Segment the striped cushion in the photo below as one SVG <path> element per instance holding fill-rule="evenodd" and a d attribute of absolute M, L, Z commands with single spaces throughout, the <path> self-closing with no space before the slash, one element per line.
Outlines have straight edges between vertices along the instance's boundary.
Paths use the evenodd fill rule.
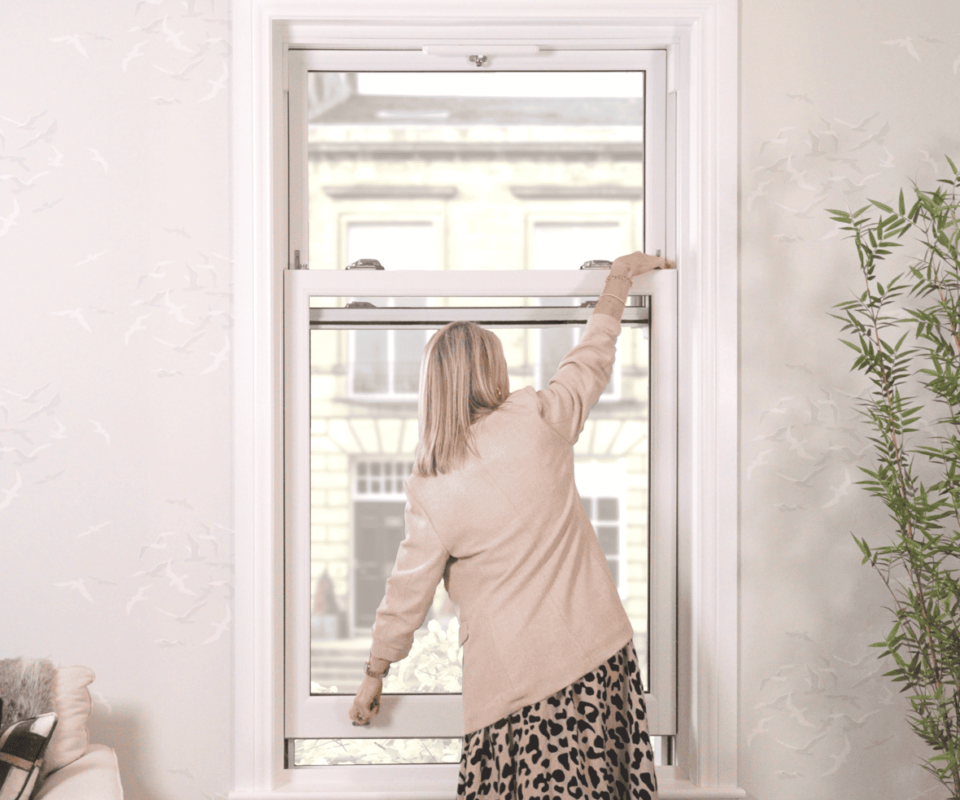
<path fill-rule="evenodd" d="M 10 726 L 0 734 L 0 800 L 29 800 L 37 788 L 45 750 L 57 723 L 57 715 L 51 712 L 31 719 L 22 720 Z"/>

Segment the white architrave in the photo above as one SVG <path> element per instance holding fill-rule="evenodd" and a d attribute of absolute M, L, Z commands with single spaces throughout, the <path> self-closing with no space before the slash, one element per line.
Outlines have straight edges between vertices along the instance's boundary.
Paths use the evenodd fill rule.
<path fill-rule="evenodd" d="M 311 771 L 283 769 L 282 420 L 282 266 L 287 263 L 286 238 L 274 235 L 286 225 L 286 163 L 274 139 L 275 116 L 281 112 L 285 47 L 309 43 L 333 47 L 421 47 L 428 44 L 537 44 L 542 48 L 667 48 L 669 93 L 676 110 L 676 174 L 670 182 L 676 198 L 676 236 L 668 241 L 666 255 L 679 265 L 680 468 L 679 472 L 678 631 L 679 693 L 677 767 L 658 769 L 661 798 L 744 798 L 737 784 L 738 643 L 737 330 L 737 5 L 735 0 L 601 0 L 544 4 L 528 0 L 496 0 L 454 6 L 443 0 L 234 0 L 233 131 L 235 304 L 234 365 L 234 454 L 236 558 L 234 655 L 234 800 L 449 797 L 450 791 L 419 791 L 421 767 L 363 768 L 366 788 L 358 790 L 353 767 L 337 767 L 337 785 L 311 786 Z"/>

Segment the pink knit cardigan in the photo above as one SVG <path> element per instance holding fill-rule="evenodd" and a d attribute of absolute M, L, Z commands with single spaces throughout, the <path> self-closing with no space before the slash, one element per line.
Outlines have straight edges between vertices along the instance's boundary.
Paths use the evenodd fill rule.
<path fill-rule="evenodd" d="M 546 390 L 527 388 L 512 393 L 496 411 L 474 424 L 476 456 L 471 455 L 460 469 L 434 477 L 407 478 L 406 532 L 373 627 L 372 655 L 395 662 L 409 654 L 415 630 L 422 624 L 441 578 L 460 613 L 460 642 L 464 648 L 463 683 L 464 733 L 475 731 L 565 687 L 613 655 L 633 637 L 633 630 L 575 486 L 572 447 L 609 379 L 621 324 L 614 317 L 593 313 L 578 344 L 568 353 Z"/>

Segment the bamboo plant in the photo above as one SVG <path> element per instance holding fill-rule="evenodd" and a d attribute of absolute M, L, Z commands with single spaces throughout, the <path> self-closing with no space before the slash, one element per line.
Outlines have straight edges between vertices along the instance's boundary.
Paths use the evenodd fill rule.
<path fill-rule="evenodd" d="M 932 191 L 912 185 L 914 200 L 908 208 L 902 190 L 893 206 L 874 201 L 854 212 L 828 209 L 832 219 L 842 225 L 855 245 L 865 289 L 854 299 L 837 304 L 833 316 L 843 322 L 841 341 L 855 352 L 853 369 L 863 373 L 872 385 L 858 409 L 869 427 L 875 466 L 861 469 L 865 478 L 857 483 L 886 506 L 892 523 L 888 545 L 853 536 L 867 563 L 879 574 L 892 599 L 893 625 L 885 640 L 872 644 L 894 667 L 886 674 L 909 696 L 911 729 L 934 751 L 922 764 L 950 791 L 951 800 L 960 800 L 960 583 L 957 570 L 960 565 L 960 227 L 957 214 L 960 176 L 954 162 L 947 158 L 954 175 Z M 899 269 L 890 257 L 908 233 L 915 235 L 921 253 Z"/>

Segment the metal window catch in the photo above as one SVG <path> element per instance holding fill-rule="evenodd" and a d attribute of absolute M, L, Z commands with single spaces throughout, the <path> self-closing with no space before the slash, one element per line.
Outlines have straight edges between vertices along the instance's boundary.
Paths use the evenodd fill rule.
<path fill-rule="evenodd" d="M 583 263 L 580 267 L 581 270 L 590 269 L 608 269 L 612 267 L 612 262 L 608 260 L 591 260 Z"/>
<path fill-rule="evenodd" d="M 358 259 L 358 260 L 346 266 L 346 269 L 363 269 L 384 270 L 384 268 L 378 260 L 374 259 Z"/>
<path fill-rule="evenodd" d="M 292 268 L 296 270 L 308 269 L 308 264 L 304 263 L 301 263 L 300 256 L 300 250 L 294 250 L 294 262 Z"/>
<path fill-rule="evenodd" d="M 343 306 L 348 309 L 365 308 L 377 308 L 377 306 L 370 302 L 366 301 L 352 301 Z"/>
<path fill-rule="evenodd" d="M 481 67 L 487 60 L 487 56 L 483 55 L 471 55 L 468 59 L 478 67 Z"/>

